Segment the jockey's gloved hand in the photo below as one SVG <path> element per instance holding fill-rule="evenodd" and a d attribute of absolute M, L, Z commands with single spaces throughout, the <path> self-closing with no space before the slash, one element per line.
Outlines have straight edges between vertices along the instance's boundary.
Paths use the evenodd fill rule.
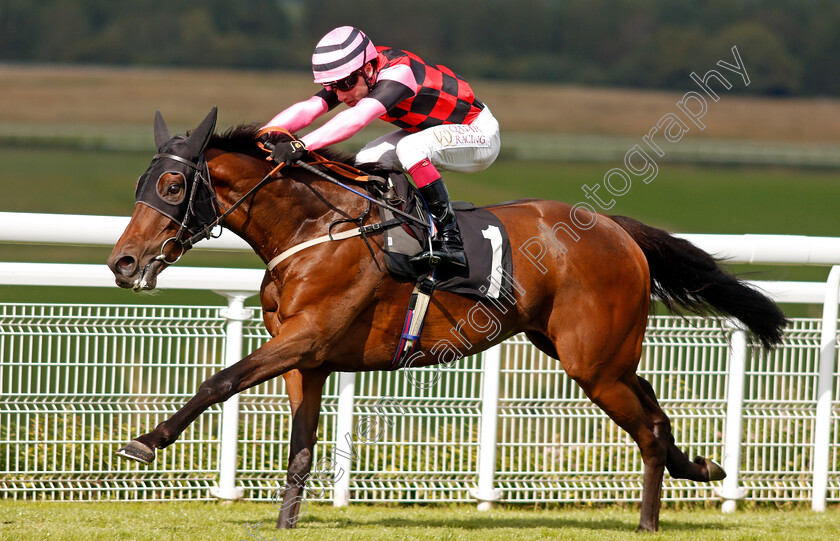
<path fill-rule="evenodd" d="M 305 144 L 299 140 L 291 140 L 293 141 L 277 143 L 269 158 L 277 163 L 292 164 L 306 156 L 307 151 Z"/>

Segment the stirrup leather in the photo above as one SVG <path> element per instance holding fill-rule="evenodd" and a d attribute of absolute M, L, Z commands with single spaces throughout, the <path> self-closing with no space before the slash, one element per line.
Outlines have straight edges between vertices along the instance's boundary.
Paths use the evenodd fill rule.
<path fill-rule="evenodd" d="M 411 296 L 403 330 L 391 368 L 393 370 L 405 367 L 420 335 L 432 294 L 436 285 L 434 272 L 418 279 Z"/>

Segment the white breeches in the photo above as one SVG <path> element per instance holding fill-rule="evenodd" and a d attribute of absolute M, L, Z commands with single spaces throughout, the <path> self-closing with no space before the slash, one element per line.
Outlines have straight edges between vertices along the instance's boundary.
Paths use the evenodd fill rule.
<path fill-rule="evenodd" d="M 424 159 L 429 159 L 438 169 L 469 173 L 483 170 L 493 163 L 499 154 L 500 146 L 499 124 L 486 105 L 471 125 L 440 125 L 415 133 L 410 133 L 404 130 L 398 130 L 373 140 L 360 150 L 356 157 L 356 164 L 379 162 L 392 169 L 399 170 L 407 170 Z"/>

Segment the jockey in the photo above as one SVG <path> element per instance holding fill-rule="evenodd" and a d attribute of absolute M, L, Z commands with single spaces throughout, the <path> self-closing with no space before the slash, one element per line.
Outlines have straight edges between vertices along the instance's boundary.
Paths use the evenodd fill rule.
<path fill-rule="evenodd" d="M 352 137 L 378 117 L 401 128 L 369 143 L 356 155 L 356 164 L 378 162 L 393 169 L 402 169 L 411 175 L 436 223 L 437 232 L 432 253 L 428 250 L 412 260 L 427 261 L 434 255 L 442 262 L 458 266 L 466 266 L 463 244 L 447 190 L 438 169 L 473 173 L 485 169 L 497 158 L 500 147 L 499 125 L 485 104 L 477 99 L 468 83 L 446 66 L 430 64 L 411 52 L 387 47 L 376 47 L 364 33 L 349 25 L 330 30 L 318 43 L 312 57 L 314 80 L 324 88 L 307 100 L 294 104 L 280 113 L 263 127 L 264 132 L 278 126 L 294 133 L 310 125 L 315 119 L 343 102 L 349 107 L 298 141 L 276 146 L 270 158 L 280 162 L 290 163 L 304 156 L 307 150 L 316 150 Z"/>

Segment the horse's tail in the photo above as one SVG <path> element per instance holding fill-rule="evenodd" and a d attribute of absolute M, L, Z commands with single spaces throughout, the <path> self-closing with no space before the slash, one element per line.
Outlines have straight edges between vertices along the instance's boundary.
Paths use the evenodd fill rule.
<path fill-rule="evenodd" d="M 788 322 L 782 311 L 772 300 L 743 281 L 722 269 L 715 258 L 686 240 L 671 235 L 663 230 L 648 226 L 634 219 L 622 216 L 609 217 L 625 230 L 641 248 L 648 262 L 651 279 L 651 291 L 672 313 L 683 309 L 695 313 L 718 313 L 734 317 L 742 322 L 755 335 L 765 348 L 771 348 L 781 343 L 784 329 Z"/>

